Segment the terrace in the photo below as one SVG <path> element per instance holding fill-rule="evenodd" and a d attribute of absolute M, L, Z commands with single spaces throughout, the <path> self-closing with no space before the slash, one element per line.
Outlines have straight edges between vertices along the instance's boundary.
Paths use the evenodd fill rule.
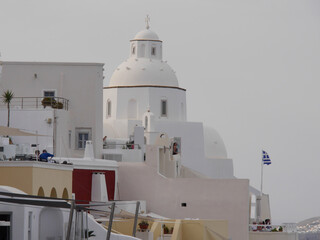
<path fill-rule="evenodd" d="M 69 101 L 68 99 L 60 97 L 14 97 L 11 101 L 10 105 L 11 109 L 38 109 L 42 108 L 51 107 L 55 109 L 62 109 L 68 111 Z M 3 98 L 0 98 L 0 109 L 2 109 L 7 108 L 7 104 L 3 102 Z"/>

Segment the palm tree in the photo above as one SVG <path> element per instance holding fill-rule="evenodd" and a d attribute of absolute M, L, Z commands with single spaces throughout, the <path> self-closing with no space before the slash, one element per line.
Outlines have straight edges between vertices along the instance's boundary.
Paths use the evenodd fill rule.
<path fill-rule="evenodd" d="M 7 90 L 5 91 L 4 91 L 2 95 L 3 99 L 3 102 L 7 104 L 8 112 L 8 118 L 7 127 L 9 127 L 10 119 L 10 105 L 12 98 L 13 100 L 14 94 L 11 90 Z"/>

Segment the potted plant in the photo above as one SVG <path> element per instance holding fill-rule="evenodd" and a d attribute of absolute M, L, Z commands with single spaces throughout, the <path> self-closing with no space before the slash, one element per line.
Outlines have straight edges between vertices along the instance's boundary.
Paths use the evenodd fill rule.
<path fill-rule="evenodd" d="M 54 98 L 48 97 L 44 97 L 46 98 L 43 98 L 42 102 L 41 102 L 44 107 L 45 109 L 45 107 L 50 106 L 52 107 L 56 105 L 56 100 Z"/>
<path fill-rule="evenodd" d="M 146 221 L 144 220 L 142 221 L 138 224 L 140 229 L 143 231 L 148 229 L 149 223 Z"/>
<path fill-rule="evenodd" d="M 163 233 L 165 234 L 169 234 L 169 228 L 165 225 L 163 225 Z"/>
<path fill-rule="evenodd" d="M 55 102 L 53 106 L 51 107 L 59 109 L 63 109 L 63 103 L 61 102 Z"/>
<path fill-rule="evenodd" d="M 85 238 L 95 237 L 97 235 L 95 235 L 93 230 L 90 231 L 86 229 L 85 232 Z"/>

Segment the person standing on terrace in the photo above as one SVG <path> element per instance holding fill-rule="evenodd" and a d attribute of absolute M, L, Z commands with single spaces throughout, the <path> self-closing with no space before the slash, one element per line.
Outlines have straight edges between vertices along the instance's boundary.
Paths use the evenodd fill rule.
<path fill-rule="evenodd" d="M 44 149 L 42 154 L 40 156 L 40 161 L 48 162 L 48 157 L 52 158 L 54 155 L 49 153 Z"/>

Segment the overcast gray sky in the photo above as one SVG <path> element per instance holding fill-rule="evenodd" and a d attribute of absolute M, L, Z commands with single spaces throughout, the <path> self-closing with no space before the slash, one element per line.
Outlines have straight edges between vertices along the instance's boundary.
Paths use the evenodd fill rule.
<path fill-rule="evenodd" d="M 183 0 L 136 0 L 57 0 L 53 1 L 33 0 L 0 0 L 0 49 L 3 61 L 57 61 L 100 62 L 105 63 L 106 85 L 115 67 L 128 57 L 129 49 L 129 41 L 139 31 L 145 27 L 144 19 L 147 13 L 151 18 L 151 29 L 155 31 L 164 42 L 164 57 L 177 73 L 180 86 L 187 89 L 187 103 L 188 119 L 192 121 L 201 121 L 217 130 L 225 141 L 229 156 L 234 160 L 235 175 L 240 178 L 249 178 L 251 185 L 260 188 L 260 171 L 261 149 L 265 149 L 270 155 L 273 164 L 264 168 L 264 192 L 270 193 L 271 209 L 274 223 L 293 222 L 320 215 L 320 192 L 317 186 L 320 181 L 320 111 L 319 107 L 320 67 L 320 1 L 316 0 Z"/>

